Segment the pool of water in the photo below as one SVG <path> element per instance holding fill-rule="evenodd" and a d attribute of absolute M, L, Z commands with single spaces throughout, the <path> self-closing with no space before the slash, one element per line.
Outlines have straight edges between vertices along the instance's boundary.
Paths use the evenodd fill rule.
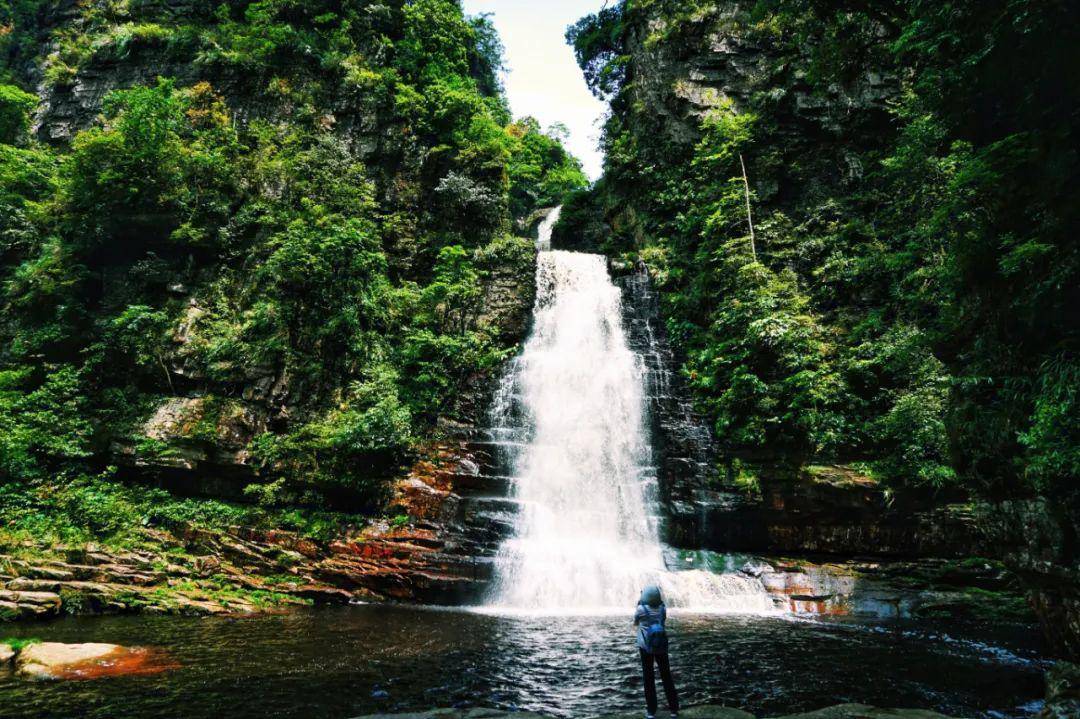
<path fill-rule="evenodd" d="M 459 611 L 370 605 L 241 618 L 112 617 L 63 619 L 51 623 L 6 625 L 6 635 L 58 641 L 98 641 L 163 647 L 181 666 L 163 675 L 43 684 L 0 674 L 0 714 L 7 719 L 62 717 L 143 719 L 152 717 L 341 719 L 379 711 L 398 711 L 453 705 L 479 705 L 536 710 L 567 718 L 641 707 L 639 668 L 628 618 L 499 616 Z M 1041 648 L 1035 627 L 990 628 L 977 625 L 950 625 L 947 631 L 933 624 L 904 622 L 806 621 L 788 617 L 674 614 L 670 619 L 673 668 L 685 703 L 724 703 L 762 715 L 778 715 L 847 701 L 932 709 L 956 716 L 1006 717 L 1028 715 L 1043 692 Z"/>

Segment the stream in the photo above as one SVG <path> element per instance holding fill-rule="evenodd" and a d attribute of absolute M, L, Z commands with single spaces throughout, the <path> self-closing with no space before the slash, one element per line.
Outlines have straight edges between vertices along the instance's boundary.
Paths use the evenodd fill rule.
<path fill-rule="evenodd" d="M 400 711 L 452 705 L 515 707 L 571 718 L 640 707 L 640 671 L 627 611 L 624 616 L 511 616 L 464 611 L 363 605 L 248 618 L 192 618 L 137 616 L 64 619 L 45 624 L 8 625 L 9 634 L 61 641 L 100 641 L 164 647 L 181 667 L 162 675 L 51 683 L 34 682 L 0 675 L 0 715 L 6 719 L 233 718 L 341 719 L 385 710 Z M 954 716 L 998 718 L 1029 715 L 1043 691 L 1041 651 L 1034 628 L 948 624 L 948 629 L 928 623 L 801 620 L 783 616 L 687 614 L 674 611 L 670 621 L 673 670 L 686 703 L 721 702 L 767 717 L 844 702 L 933 709 Z"/>

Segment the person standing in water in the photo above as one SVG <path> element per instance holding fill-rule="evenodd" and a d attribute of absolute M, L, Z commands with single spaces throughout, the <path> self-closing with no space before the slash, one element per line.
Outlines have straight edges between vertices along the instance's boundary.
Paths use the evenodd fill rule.
<path fill-rule="evenodd" d="M 676 719 L 679 711 L 679 702 L 670 667 L 668 652 L 668 639 L 666 631 L 666 610 L 659 587 L 651 585 L 644 588 L 635 612 L 634 624 L 637 628 L 637 645 L 641 659 L 647 710 L 647 719 L 655 719 L 657 703 L 654 669 L 654 664 L 659 668 L 666 698 L 672 719 Z"/>

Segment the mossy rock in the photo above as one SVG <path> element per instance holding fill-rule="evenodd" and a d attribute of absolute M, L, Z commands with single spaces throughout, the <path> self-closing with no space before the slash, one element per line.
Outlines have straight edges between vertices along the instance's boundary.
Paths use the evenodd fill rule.
<path fill-rule="evenodd" d="M 885 709 L 859 704 L 843 704 L 810 712 L 783 716 L 778 719 L 950 719 L 944 715 L 932 711 L 917 709 Z"/>

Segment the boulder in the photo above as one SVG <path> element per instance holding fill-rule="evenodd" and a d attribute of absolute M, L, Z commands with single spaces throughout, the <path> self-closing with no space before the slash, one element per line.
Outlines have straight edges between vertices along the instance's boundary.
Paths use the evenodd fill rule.
<path fill-rule="evenodd" d="M 15 655 L 14 649 L 9 644 L 0 644 L 0 669 L 6 669 L 13 659 Z"/>
<path fill-rule="evenodd" d="M 68 644 L 52 642 L 43 642 L 30 645 L 20 652 L 16 660 L 16 667 L 18 675 L 36 678 L 58 678 L 74 666 L 100 661 L 116 655 L 124 651 L 119 645 L 102 643 Z"/>
<path fill-rule="evenodd" d="M 68 644 L 45 642 L 30 645 L 19 652 L 15 661 L 17 675 L 39 679 L 93 679 L 106 677 L 157 674 L 179 666 L 163 652 L 149 648 L 128 648 L 117 645 L 100 643 Z"/>

